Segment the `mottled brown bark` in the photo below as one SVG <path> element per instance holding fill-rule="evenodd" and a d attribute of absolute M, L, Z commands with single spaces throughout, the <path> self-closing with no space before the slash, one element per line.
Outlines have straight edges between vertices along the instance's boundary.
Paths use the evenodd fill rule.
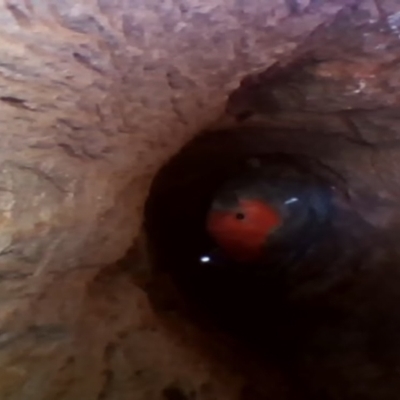
<path fill-rule="evenodd" d="M 290 63 L 313 51 L 318 63 L 307 61 L 289 72 L 293 79 L 302 72 L 309 78 L 264 96 L 262 83 L 254 86 L 253 78 L 247 78 L 249 94 L 227 105 L 230 117 L 256 112 L 269 121 L 267 125 L 288 128 L 311 125 L 355 149 L 348 160 L 336 160 L 364 191 L 366 185 L 377 185 L 387 198 L 397 194 L 397 131 L 389 128 L 397 119 L 397 70 L 400 18 L 390 1 L 310 1 L 140 0 L 5 0 L 0 3 L 0 295 L 0 398 L 6 400 L 31 400 L 192 399 L 232 399 L 253 399 L 257 395 L 245 385 L 248 379 L 262 383 L 274 393 L 281 390 L 265 384 L 265 370 L 260 377 L 249 366 L 247 375 L 239 368 L 227 368 L 223 361 L 225 353 L 215 359 L 200 350 L 210 339 L 178 318 L 153 312 L 145 293 L 132 276 L 119 267 L 112 267 L 138 238 L 142 222 L 142 211 L 152 179 L 161 165 L 200 130 L 221 117 L 228 95 L 239 86 L 241 79 L 265 70 L 275 62 Z M 357 32 L 345 52 L 338 44 L 342 27 L 337 15 L 352 19 L 346 23 Z M 137 271 L 148 268 L 139 243 L 130 260 L 130 267 Z M 369 154 L 362 145 L 379 149 Z M 270 371 L 271 381 L 279 381 Z M 349 6 L 358 3 L 357 11 Z"/>

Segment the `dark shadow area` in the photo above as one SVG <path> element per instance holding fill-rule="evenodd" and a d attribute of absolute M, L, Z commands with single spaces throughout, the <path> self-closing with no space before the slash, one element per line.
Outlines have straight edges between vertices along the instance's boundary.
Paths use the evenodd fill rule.
<path fill-rule="evenodd" d="M 285 139 L 280 143 L 280 138 L 292 133 L 244 127 L 240 129 L 209 132 L 205 133 L 189 144 L 160 171 L 154 182 L 146 207 L 146 226 L 150 241 L 156 274 L 165 274 L 170 276 L 182 298 L 182 313 L 205 330 L 219 330 L 239 341 L 259 359 L 275 365 L 289 375 L 293 384 L 308 396 L 321 396 L 331 379 L 329 373 L 331 358 L 342 352 L 343 359 L 338 361 L 334 368 L 346 368 L 348 351 L 356 351 L 354 335 L 376 335 L 366 325 L 365 315 L 359 320 L 360 305 L 365 312 L 365 297 L 370 289 L 376 297 L 379 287 L 368 288 L 375 279 L 382 279 L 386 286 L 386 276 L 397 276 L 397 271 L 388 266 L 394 256 L 389 244 L 389 238 L 354 211 L 354 205 L 348 194 L 347 182 L 341 175 L 318 158 L 285 150 Z M 277 253 L 271 262 L 258 265 L 233 263 L 215 253 L 215 245 L 205 231 L 205 217 L 215 193 L 223 182 L 243 169 L 249 157 L 257 157 L 274 169 L 291 167 L 305 176 L 312 176 L 329 190 L 329 206 L 324 204 L 324 218 L 314 236 L 297 237 Z M 312 246 L 294 260 L 286 255 L 304 241 Z M 315 368 L 325 371 L 318 375 L 322 383 L 313 388 Z M 264 141 L 271 152 L 264 151 L 254 144 Z M 372 321 L 378 315 L 374 305 L 369 310 Z M 154 301 L 157 297 L 150 287 L 149 292 Z M 311 366 L 305 379 L 306 366 L 310 362 Z M 211 260 L 205 263 L 201 261 L 205 255 Z M 340 390 L 341 396 L 348 390 L 346 386 Z M 361 360 L 356 369 L 364 367 Z M 329 390 L 336 390 L 336 384 Z"/>
<path fill-rule="evenodd" d="M 257 325 L 249 330 L 249 324 L 266 323 L 257 317 L 265 311 L 265 307 L 284 289 L 278 285 L 277 277 L 260 276 L 268 270 L 265 266 L 237 265 L 213 253 L 215 245 L 206 233 L 205 226 L 206 215 L 216 191 L 224 181 L 242 170 L 249 156 L 257 156 L 273 168 L 283 168 L 290 166 L 305 175 L 317 177 L 333 191 L 332 196 L 335 203 L 326 211 L 328 215 L 323 222 L 323 231 L 319 230 L 316 235 L 305 240 L 320 241 L 319 246 L 325 246 L 319 257 L 330 257 L 344 241 L 338 239 L 336 231 L 342 229 L 336 221 L 333 230 L 332 219 L 339 219 L 339 213 L 345 214 L 346 226 L 358 224 L 365 232 L 366 225 L 354 215 L 352 221 L 350 212 L 342 207 L 346 201 L 345 183 L 338 174 L 315 158 L 295 153 L 249 153 L 240 141 L 246 139 L 246 135 L 252 135 L 252 139 L 267 140 L 262 130 L 248 131 L 244 130 L 211 132 L 204 134 L 184 148 L 159 174 L 155 180 L 147 203 L 146 214 L 146 224 L 154 252 L 156 269 L 172 274 L 182 291 L 210 316 L 214 316 L 220 323 L 253 342 L 255 333 L 259 332 L 263 338 L 269 332 Z M 273 264 L 282 263 L 282 254 L 278 254 Z M 211 260 L 207 263 L 200 262 L 203 256 L 210 256 Z M 355 240 L 349 233 L 345 240 Z M 315 262 L 315 266 L 320 265 L 321 261 Z M 271 277 L 271 283 L 264 280 Z M 276 131 L 278 136 L 285 133 Z M 297 246 L 293 242 L 288 246 Z M 284 251 L 291 250 L 286 247 Z M 354 243 L 348 243 L 347 247 Z"/>

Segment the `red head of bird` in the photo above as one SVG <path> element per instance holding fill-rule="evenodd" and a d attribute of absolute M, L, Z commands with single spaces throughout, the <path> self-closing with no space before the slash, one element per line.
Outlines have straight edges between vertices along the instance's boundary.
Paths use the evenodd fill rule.
<path fill-rule="evenodd" d="M 268 236 L 272 234 L 282 223 L 282 217 L 277 209 L 260 199 L 243 197 L 238 199 L 236 204 L 230 208 L 219 208 L 214 204 L 213 209 L 209 212 L 207 220 L 207 229 L 217 244 L 228 256 L 237 261 L 253 261 L 261 258 Z"/>
<path fill-rule="evenodd" d="M 215 195 L 206 219 L 206 229 L 214 241 L 225 254 L 234 261 L 243 262 L 251 262 L 263 259 L 267 249 L 275 248 L 292 250 L 302 242 L 311 238 L 310 234 L 320 222 L 327 212 L 328 197 L 325 186 L 320 184 L 313 178 L 298 172 L 292 167 L 277 168 L 258 164 L 247 169 L 240 175 L 227 181 Z"/>

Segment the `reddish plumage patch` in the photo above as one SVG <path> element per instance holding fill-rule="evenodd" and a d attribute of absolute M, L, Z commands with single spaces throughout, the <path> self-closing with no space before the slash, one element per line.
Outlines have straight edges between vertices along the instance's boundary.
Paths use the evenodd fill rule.
<path fill-rule="evenodd" d="M 241 262 L 254 261 L 261 257 L 265 245 L 268 239 L 268 235 L 281 225 L 281 217 L 278 212 L 266 203 L 259 200 L 241 200 L 237 208 L 230 210 L 213 210 L 208 214 L 206 227 L 209 233 L 220 247 L 233 259 Z"/>

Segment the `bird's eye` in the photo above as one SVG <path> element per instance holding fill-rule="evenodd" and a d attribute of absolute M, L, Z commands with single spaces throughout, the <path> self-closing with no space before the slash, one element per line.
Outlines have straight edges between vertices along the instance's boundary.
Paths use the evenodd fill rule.
<path fill-rule="evenodd" d="M 237 220 L 241 220 L 245 219 L 245 214 L 241 212 L 237 212 L 235 216 Z"/>

